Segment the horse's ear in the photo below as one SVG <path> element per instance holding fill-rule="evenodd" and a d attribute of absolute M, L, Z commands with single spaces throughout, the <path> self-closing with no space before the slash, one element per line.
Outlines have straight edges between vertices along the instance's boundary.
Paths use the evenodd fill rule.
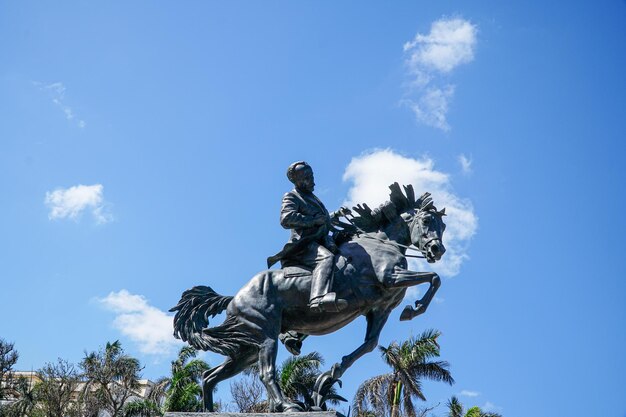
<path fill-rule="evenodd" d="M 430 199 L 430 193 L 426 192 L 416 200 L 415 204 L 415 208 L 421 209 L 422 210 L 426 209 L 428 200 L 432 203 L 432 199 Z"/>
<path fill-rule="evenodd" d="M 437 213 L 441 216 L 446 216 L 446 212 L 445 214 L 446 208 L 444 208 L 439 212 Z"/>

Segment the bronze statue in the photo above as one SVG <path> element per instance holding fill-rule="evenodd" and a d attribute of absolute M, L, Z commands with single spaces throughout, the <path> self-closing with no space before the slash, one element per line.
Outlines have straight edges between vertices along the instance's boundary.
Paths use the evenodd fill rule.
<path fill-rule="evenodd" d="M 337 299 L 335 293 L 331 292 L 334 266 L 334 255 L 339 251 L 329 232 L 334 229 L 331 222 L 339 216 L 349 214 L 350 210 L 343 207 L 334 213 L 329 213 L 322 202 L 313 193 L 315 185 L 312 168 L 305 161 L 299 161 L 290 165 L 287 171 L 287 177 L 294 184 L 295 188 L 283 196 L 280 217 L 280 224 L 287 229 L 291 229 L 291 239 L 278 254 L 268 258 L 268 269 L 279 259 L 283 268 L 294 265 L 312 269 L 312 279 L 309 307 L 314 310 L 339 312 L 347 306 L 347 301 L 343 299 Z"/>
<path fill-rule="evenodd" d="M 335 293 L 335 302 L 326 303 L 324 294 L 320 304 L 324 307 L 311 309 L 312 285 L 318 277 L 313 276 L 320 262 L 309 263 L 307 269 L 288 263 L 283 269 L 262 271 L 256 275 L 234 296 L 221 296 L 208 286 L 198 286 L 184 292 L 178 305 L 169 311 L 177 311 L 174 320 L 174 335 L 198 349 L 214 351 L 227 357 L 223 363 L 205 372 L 203 376 L 203 400 L 205 410 L 213 411 L 213 390 L 219 382 L 236 375 L 255 363 L 258 367 L 260 376 L 266 390 L 272 412 L 303 411 L 301 406 L 285 399 L 276 380 L 275 367 L 279 334 L 322 335 L 334 332 L 360 316 L 366 316 L 367 326 L 364 343 L 319 377 L 315 386 L 317 407 L 323 409 L 325 396 L 329 389 L 358 358 L 376 347 L 380 333 L 390 314 L 403 300 L 407 287 L 428 283 L 429 288 L 421 299 L 415 302 L 415 308 L 407 304 L 401 315 L 400 320 L 409 320 L 425 312 L 441 283 L 437 273 L 407 270 L 407 251 L 412 244 L 428 262 L 438 261 L 445 251 L 442 241 L 445 210 L 437 211 L 428 192 L 416 199 L 412 186 L 405 186 L 404 193 L 396 182 L 390 186 L 390 200 L 374 210 L 363 204 L 352 208 L 358 214 L 351 217 L 349 223 L 341 222 L 337 215 L 331 220 L 334 227 L 342 229 L 338 243 L 338 253 L 333 257 L 334 279 L 332 289 L 327 283 L 321 292 Z M 320 252 L 311 242 L 328 249 L 327 230 L 329 216 L 320 201 L 317 208 L 319 213 L 313 215 L 315 226 L 311 230 L 313 236 L 306 245 Z M 208 319 L 225 310 L 226 316 L 223 324 L 208 328 Z M 276 259 L 298 261 L 288 249 L 286 257 L 283 250 Z M 298 170 L 306 171 L 306 166 L 295 164 L 294 181 L 298 190 Z M 296 245 L 309 236 L 305 226 L 296 239 Z M 314 185 L 312 171 L 302 179 Z M 310 213 L 296 209 L 295 213 L 306 217 Z M 287 223 L 287 227 L 292 228 L 293 223 Z M 285 212 L 294 213 L 289 207 Z"/>

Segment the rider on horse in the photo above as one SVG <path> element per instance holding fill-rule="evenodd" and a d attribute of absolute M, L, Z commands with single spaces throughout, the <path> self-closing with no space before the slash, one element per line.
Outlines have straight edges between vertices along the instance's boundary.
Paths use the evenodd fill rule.
<path fill-rule="evenodd" d="M 296 186 L 293 190 L 285 194 L 282 201 L 280 217 L 280 222 L 283 227 L 291 230 L 291 239 L 278 254 L 268 258 L 268 268 L 280 260 L 283 268 L 290 266 L 303 266 L 312 270 L 312 277 L 309 308 L 316 311 L 330 311 L 337 312 L 343 310 L 347 305 L 347 301 L 343 299 L 338 299 L 332 289 L 334 262 L 334 257 L 338 250 L 336 245 L 329 233 L 332 229 L 331 220 L 341 215 L 349 214 L 350 210 L 344 207 L 330 214 L 323 204 L 313 193 L 315 184 L 312 168 L 305 161 L 299 161 L 291 164 L 287 171 L 287 177 Z"/>

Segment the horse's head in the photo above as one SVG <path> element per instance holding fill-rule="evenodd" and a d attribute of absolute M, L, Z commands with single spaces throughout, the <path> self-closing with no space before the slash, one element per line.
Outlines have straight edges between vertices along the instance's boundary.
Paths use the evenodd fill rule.
<path fill-rule="evenodd" d="M 446 226 L 442 219 L 445 214 L 445 209 L 438 211 L 435 207 L 429 192 L 416 199 L 412 185 L 404 186 L 404 193 L 397 182 L 389 187 L 391 191 L 389 200 L 376 209 L 372 210 L 365 204 L 353 207 L 359 216 L 353 219 L 354 224 L 362 231 L 369 232 L 383 231 L 387 239 L 404 244 L 411 244 L 418 248 L 429 263 L 433 263 L 441 259 L 446 250 L 442 241 L 442 236 Z"/>
<path fill-rule="evenodd" d="M 430 200 L 429 207 L 416 209 L 415 213 L 408 219 L 411 239 L 411 243 L 420 250 L 429 263 L 433 263 L 440 260 L 446 250 L 442 240 L 443 233 L 446 226 L 442 219 L 445 214 L 445 209 L 437 211 Z"/>

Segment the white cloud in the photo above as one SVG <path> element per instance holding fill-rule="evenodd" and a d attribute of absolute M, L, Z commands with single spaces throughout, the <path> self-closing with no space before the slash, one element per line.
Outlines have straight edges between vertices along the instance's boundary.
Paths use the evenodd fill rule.
<path fill-rule="evenodd" d="M 449 103 L 453 96 L 454 92 L 454 87 L 448 84 L 444 89 L 436 88 L 427 88 L 417 101 L 411 101 L 410 106 L 416 116 L 417 120 L 429 126 L 435 127 L 445 131 L 449 131 L 450 127 L 447 121 L 446 117 L 449 107 Z"/>
<path fill-rule="evenodd" d="M 70 106 L 66 104 L 65 97 L 66 88 L 63 83 L 59 82 L 48 84 L 47 85 L 39 82 L 34 82 L 32 83 L 42 91 L 49 93 L 51 96 L 53 103 L 60 108 L 68 121 L 74 121 L 75 117 L 75 113 Z M 77 119 L 76 123 L 79 128 L 83 128 L 86 126 L 86 122 L 81 119 Z"/>
<path fill-rule="evenodd" d="M 472 397 L 476 397 L 480 395 L 480 393 L 475 391 L 466 390 L 462 390 L 459 394 L 461 396 Z"/>
<path fill-rule="evenodd" d="M 49 219 L 54 220 L 67 218 L 77 220 L 84 211 L 90 211 L 97 222 L 101 224 L 111 221 L 112 217 L 106 208 L 106 204 L 103 198 L 103 186 L 99 184 L 89 186 L 81 185 L 73 186 L 67 189 L 59 188 L 51 192 L 46 192 L 45 203 L 50 209 Z"/>
<path fill-rule="evenodd" d="M 450 102 L 454 94 L 455 86 L 449 83 L 442 77 L 450 73 L 459 65 L 471 62 L 474 58 L 475 49 L 477 41 L 477 26 L 468 21 L 461 18 L 443 18 L 432 23 L 430 33 L 426 34 L 418 33 L 412 41 L 405 43 L 404 48 L 408 73 L 411 78 L 409 84 L 408 97 L 404 101 L 413 111 L 418 121 L 427 125 L 446 131 L 451 130 L 446 118 Z"/>
<path fill-rule="evenodd" d="M 430 33 L 426 35 L 418 33 L 413 41 L 405 43 L 404 50 L 409 53 L 408 64 L 412 72 L 421 74 L 425 70 L 433 70 L 445 73 L 452 71 L 456 66 L 473 61 L 476 43 L 477 27 L 468 21 L 461 18 L 443 19 L 432 22 Z"/>
<path fill-rule="evenodd" d="M 123 289 L 118 292 L 112 292 L 104 298 L 97 300 L 108 310 L 114 312 L 116 316 L 113 322 L 113 327 L 118 330 L 136 344 L 142 353 L 154 355 L 163 355 L 170 354 L 181 346 L 182 342 L 173 337 L 173 317 L 148 303 L 144 296 L 132 294 Z"/>
<path fill-rule="evenodd" d="M 498 406 L 488 401 L 481 407 L 480 407 L 483 411 L 490 412 L 497 412 L 499 413 L 503 411 L 503 407 Z"/>
<path fill-rule="evenodd" d="M 433 160 L 427 157 L 416 159 L 403 156 L 388 149 L 373 151 L 352 159 L 344 173 L 343 180 L 351 182 L 352 184 L 345 204 L 350 206 L 364 202 L 373 207 L 387 200 L 389 193 L 388 186 L 394 182 L 406 185 L 412 184 L 417 195 L 426 192 L 430 192 L 438 209 L 446 208 L 447 215 L 444 219 L 447 226 L 444 236 L 444 244 L 448 250 L 440 262 L 432 264 L 416 260 L 411 260 L 413 269 L 425 271 L 432 270 L 444 276 L 453 276 L 458 274 L 463 261 L 469 258 L 467 253 L 470 240 L 476 232 L 479 222 L 474 212 L 471 202 L 454 194 L 451 187 L 449 175 L 435 169 Z"/>
<path fill-rule="evenodd" d="M 472 167 L 472 159 L 467 157 L 463 154 L 462 154 L 458 156 L 459 165 L 460 163 L 462 171 L 462 172 L 467 175 L 471 174 L 473 170 Z"/>

